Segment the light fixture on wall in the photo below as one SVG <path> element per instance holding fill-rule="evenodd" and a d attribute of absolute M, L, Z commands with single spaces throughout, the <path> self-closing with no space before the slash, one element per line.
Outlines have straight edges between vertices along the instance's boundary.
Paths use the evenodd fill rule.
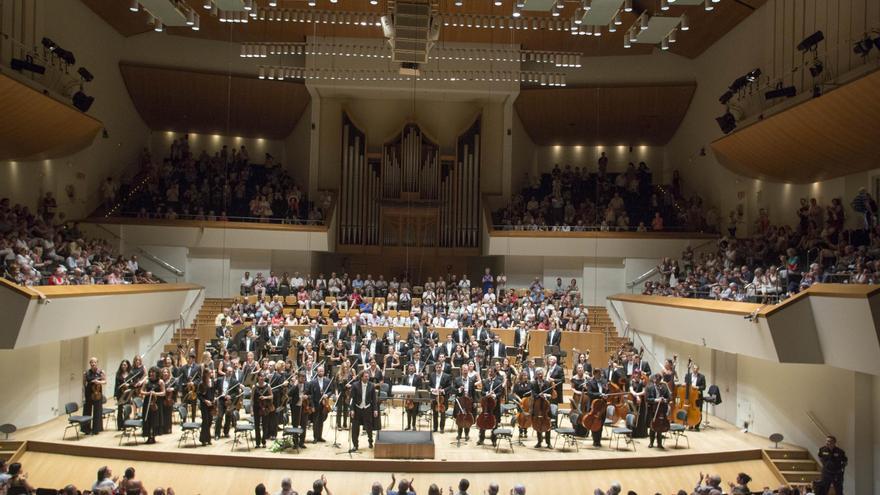
<path fill-rule="evenodd" d="M 667 36 L 669 43 L 675 43 L 677 40 L 676 35 L 677 37 L 677 28 L 673 28 L 670 32 L 668 36 Z"/>
<path fill-rule="evenodd" d="M 668 11 L 670 7 L 669 6 L 668 0 L 660 0 L 660 10 L 663 11 Z"/>
<path fill-rule="evenodd" d="M 188 26 L 193 26 L 195 23 L 195 12 L 191 9 L 187 11 L 187 12 L 185 24 Z"/>
<path fill-rule="evenodd" d="M 690 29 L 689 24 L 689 22 L 687 14 L 682 14 L 680 18 L 680 29 L 683 31 L 687 31 Z"/>
<path fill-rule="evenodd" d="M 162 22 L 158 19 L 154 19 L 153 24 L 153 29 L 155 32 L 162 33 L 164 30 L 164 26 Z"/>
<path fill-rule="evenodd" d="M 640 18 L 639 29 L 643 31 L 648 29 L 649 25 L 650 18 L 649 14 L 645 11 Z"/>
<path fill-rule="evenodd" d="M 203 0 L 202 5 L 203 9 L 206 10 L 212 10 L 213 6 L 213 4 L 212 0 Z"/>
<path fill-rule="evenodd" d="M 661 42 L 661 50 L 665 51 L 669 49 L 669 43 L 668 38 L 664 38 Z"/>
<path fill-rule="evenodd" d="M 269 0 L 268 4 L 270 8 L 271 7 L 277 7 L 277 0 Z"/>
<path fill-rule="evenodd" d="M 711 0 L 705 0 L 704 3 L 704 10 L 707 11 L 713 11 L 714 9 L 714 2 Z"/>
<path fill-rule="evenodd" d="M 138 12 L 140 8 L 139 4 L 137 0 L 131 0 L 129 6 L 129 10 L 132 12 Z"/>

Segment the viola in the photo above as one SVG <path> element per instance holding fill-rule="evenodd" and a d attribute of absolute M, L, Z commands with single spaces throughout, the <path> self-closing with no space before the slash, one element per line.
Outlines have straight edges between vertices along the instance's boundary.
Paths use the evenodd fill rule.
<path fill-rule="evenodd" d="M 467 396 L 462 396 L 455 399 L 458 406 L 458 412 L 455 418 L 457 427 L 464 429 L 469 428 L 473 425 L 475 421 L 473 413 L 473 400 Z"/>
<path fill-rule="evenodd" d="M 314 407 L 312 406 L 310 398 L 308 396 L 304 396 L 302 402 L 301 410 L 303 415 L 312 415 L 315 411 Z"/>
<path fill-rule="evenodd" d="M 261 398 L 260 401 L 262 415 L 267 415 L 272 413 L 275 411 L 275 407 L 274 403 L 273 398 L 269 397 L 270 398 Z"/>
<path fill-rule="evenodd" d="M 667 400 L 661 398 L 660 402 L 656 404 L 655 414 L 654 415 L 651 424 L 651 429 L 658 433 L 664 433 L 670 430 L 670 423 L 668 415 L 669 409 L 669 405 Z"/>
<path fill-rule="evenodd" d="M 606 411 L 607 401 L 600 397 L 595 399 L 591 402 L 589 411 L 581 420 L 581 426 L 592 432 L 600 431 L 604 425 L 604 418 Z"/>
<path fill-rule="evenodd" d="M 434 410 L 440 413 L 444 413 L 448 407 L 446 397 L 442 394 L 439 393 L 435 394 L 436 402 Z"/>
<path fill-rule="evenodd" d="M 547 432 L 551 430 L 550 401 L 541 394 L 534 398 L 531 411 L 531 419 L 532 427 L 536 432 L 541 433 Z"/>
<path fill-rule="evenodd" d="M 408 411 L 412 411 L 416 406 L 415 407 L 415 403 L 413 400 L 409 398 L 405 400 L 405 409 Z"/>

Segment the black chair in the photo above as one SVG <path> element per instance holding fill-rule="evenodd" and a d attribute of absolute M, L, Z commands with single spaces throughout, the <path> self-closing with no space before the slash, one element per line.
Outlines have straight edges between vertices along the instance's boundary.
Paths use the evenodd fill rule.
<path fill-rule="evenodd" d="M 122 434 L 120 437 L 119 445 L 121 446 L 126 438 L 133 439 L 136 447 L 138 444 L 137 435 L 139 430 L 143 430 L 143 421 L 142 417 L 135 418 L 133 419 L 129 418 L 132 412 L 132 409 L 130 405 L 125 405 L 123 409 L 123 414 L 125 419 L 123 423 Z"/>
<path fill-rule="evenodd" d="M 689 449 L 689 440 L 686 432 L 687 414 L 687 410 L 679 410 L 676 414 L 675 420 L 682 422 L 680 423 L 675 422 L 671 423 L 669 433 L 670 431 L 671 436 L 675 438 L 675 446 L 678 447 L 679 440 L 683 437 L 686 441 Z"/>
<path fill-rule="evenodd" d="M 231 451 L 234 451 L 235 447 L 239 442 L 239 438 L 244 438 L 247 449 L 249 451 L 251 450 L 250 443 L 252 435 L 255 430 L 255 425 L 249 422 L 241 424 L 239 420 L 239 412 L 235 411 L 233 414 L 234 422 L 234 433 Z"/>
<path fill-rule="evenodd" d="M 62 440 L 65 440 L 67 431 L 72 428 L 75 430 L 77 440 L 79 440 L 79 430 L 90 427 L 92 416 L 77 415 L 73 414 L 79 411 L 79 404 L 72 402 L 65 405 L 65 412 L 68 416 L 68 424 L 65 428 Z"/>
<path fill-rule="evenodd" d="M 619 442 L 621 437 L 624 438 L 625 444 L 631 443 L 634 451 L 636 450 L 636 445 L 632 438 L 633 430 L 635 426 L 635 415 L 632 413 L 627 414 L 625 422 L 626 426 L 622 427 L 614 427 L 611 431 L 611 438 L 612 440 L 616 439 L 615 450 L 619 450 Z"/>
<path fill-rule="evenodd" d="M 185 444 L 186 437 L 191 438 L 194 446 L 197 446 L 196 435 L 200 430 L 201 426 L 199 423 L 186 421 L 187 417 L 187 407 L 183 404 L 178 404 L 176 409 L 180 418 L 180 422 L 182 434 L 178 441 L 178 449 L 182 441 Z"/>
<path fill-rule="evenodd" d="M 304 434 L 304 430 L 300 427 L 288 426 L 282 430 L 282 438 L 290 437 L 293 443 L 293 447 L 298 454 L 300 452 L 300 448 L 297 440 L 300 436 Z"/>
<path fill-rule="evenodd" d="M 495 452 L 497 453 L 501 447 L 501 441 L 507 441 L 512 454 L 514 450 L 512 439 L 512 429 L 503 427 L 494 429 L 492 433 L 496 436 L 496 441 Z"/>
<path fill-rule="evenodd" d="M 116 415 L 116 409 L 114 408 L 102 407 L 102 419 L 104 423 L 104 430 L 108 429 L 107 426 L 108 421 L 112 421 Z"/>

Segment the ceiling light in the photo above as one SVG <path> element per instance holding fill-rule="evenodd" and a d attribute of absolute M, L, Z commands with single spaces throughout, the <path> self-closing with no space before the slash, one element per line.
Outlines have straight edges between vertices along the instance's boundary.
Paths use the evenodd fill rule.
<path fill-rule="evenodd" d="M 660 10 L 664 11 L 668 11 L 669 9 L 669 5 L 667 0 L 660 0 Z"/>
<path fill-rule="evenodd" d="M 673 28 L 671 32 L 669 33 L 668 38 L 668 39 L 670 43 L 674 43 L 676 42 L 676 38 L 677 28 Z"/>
<path fill-rule="evenodd" d="M 640 19 L 640 27 L 639 25 L 640 30 L 647 30 L 649 26 L 650 17 L 647 13 L 643 13 L 643 14 Z"/>
<path fill-rule="evenodd" d="M 253 5 L 253 0 L 245 0 L 244 5 L 243 7 L 245 11 L 249 11 L 253 10 L 254 4 Z"/>
<path fill-rule="evenodd" d="M 515 0 L 514 4 L 517 8 L 521 9 L 525 7 L 526 0 Z"/>
<path fill-rule="evenodd" d="M 581 6 L 582 8 L 585 12 L 589 12 L 592 8 L 592 0 L 582 0 L 581 2 Z"/>
<path fill-rule="evenodd" d="M 265 79 L 265 70 L 262 66 L 261 68 L 260 66 L 259 71 L 258 79 Z"/>
<path fill-rule="evenodd" d="M 307 4 L 308 4 L 309 7 L 315 7 L 316 5 L 316 0 L 308 0 Z"/>
<path fill-rule="evenodd" d="M 556 5 L 555 3 L 551 9 L 551 15 L 555 17 L 561 16 L 560 15 L 561 13 L 559 8 L 557 4 Z"/>
<path fill-rule="evenodd" d="M 153 26 L 154 31 L 160 33 L 164 31 L 164 26 L 162 22 L 158 19 L 154 19 Z"/>
<path fill-rule="evenodd" d="M 628 35 L 631 42 L 634 43 L 638 41 L 638 31 L 634 28 L 636 27 L 631 27 Z"/>
<path fill-rule="evenodd" d="M 138 12 L 139 10 L 139 5 L 137 0 L 132 0 L 130 3 L 129 10 L 132 12 Z"/>
<path fill-rule="evenodd" d="M 624 36 L 624 40 L 623 44 L 624 48 L 631 48 L 631 45 L 630 36 L 627 34 L 628 35 Z"/>
<path fill-rule="evenodd" d="M 206 10 L 211 10 L 213 6 L 213 2 L 210 0 L 203 0 L 202 5 L 203 9 Z"/>
<path fill-rule="evenodd" d="M 688 31 L 689 29 L 689 23 L 688 18 L 686 14 L 682 14 L 680 18 L 680 29 L 683 31 Z"/>
<path fill-rule="evenodd" d="M 268 4 L 270 8 L 271 7 L 277 7 L 277 0 L 269 0 Z"/>
<path fill-rule="evenodd" d="M 583 18 L 584 14 L 583 10 L 579 7 L 575 11 L 572 21 L 575 24 L 579 25 L 583 22 Z"/>
<path fill-rule="evenodd" d="M 495 6 L 501 6 L 503 5 L 503 1 L 501 0 L 495 0 L 494 3 Z"/>
<path fill-rule="evenodd" d="M 370 5 L 378 5 L 378 0 L 370 0 Z"/>
<path fill-rule="evenodd" d="M 454 3 L 455 6 L 458 7 L 462 7 L 463 5 L 463 0 L 455 0 Z"/>
<path fill-rule="evenodd" d="M 617 27 L 613 22 L 608 25 L 608 29 L 609 33 L 614 33 L 617 31 Z"/>
<path fill-rule="evenodd" d="M 714 10 L 714 6 L 712 0 L 705 0 L 704 3 L 704 8 L 706 11 L 710 11 Z"/>
<path fill-rule="evenodd" d="M 194 14 L 194 22 L 192 26 L 191 25 L 191 29 L 195 31 L 199 31 L 200 29 L 200 18 L 198 14 Z"/>
<path fill-rule="evenodd" d="M 669 48 L 669 43 L 667 38 L 664 38 L 661 42 L 661 50 L 668 50 Z"/>
<path fill-rule="evenodd" d="M 633 11 L 632 0 L 625 0 L 624 3 L 624 11 L 627 12 L 631 12 Z"/>
<path fill-rule="evenodd" d="M 614 25 L 618 25 L 618 26 L 623 24 L 622 17 L 622 16 L 619 10 L 618 10 L 614 17 L 613 22 Z"/>
<path fill-rule="evenodd" d="M 268 79 L 270 80 L 274 80 L 275 78 L 275 70 L 274 68 L 270 68 L 268 72 Z"/>
<path fill-rule="evenodd" d="M 565 5 L 564 4 L 564 0 L 556 0 L 556 5 L 558 9 L 563 10 Z"/>
<path fill-rule="evenodd" d="M 187 13 L 186 21 L 186 25 L 191 26 L 195 25 L 195 13 L 193 10 L 189 10 Z"/>
<path fill-rule="evenodd" d="M 512 13 L 512 16 L 515 18 L 519 18 L 521 15 L 521 11 L 519 7 L 515 7 Z"/>
<path fill-rule="evenodd" d="M 261 45 L 260 48 L 260 57 L 262 58 L 266 58 L 267 56 L 267 46 L 265 45 Z"/>

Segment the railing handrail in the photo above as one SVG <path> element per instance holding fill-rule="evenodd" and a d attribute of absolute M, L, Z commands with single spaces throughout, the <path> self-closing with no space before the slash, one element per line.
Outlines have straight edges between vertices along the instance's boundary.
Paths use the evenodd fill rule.
<path fill-rule="evenodd" d="M 630 289 L 643 282 L 651 278 L 659 273 L 659 269 L 656 265 L 647 272 L 637 277 L 631 281 L 626 283 L 626 287 Z"/>
<path fill-rule="evenodd" d="M 185 220 L 191 220 L 209 222 L 242 222 L 265 223 L 290 223 L 321 226 L 326 224 L 326 219 L 316 220 L 312 220 L 296 218 L 272 217 L 232 216 L 226 216 L 221 220 L 218 215 L 214 215 L 217 219 L 208 219 L 208 215 L 201 215 L 204 218 L 198 218 L 200 215 L 190 214 L 178 214 L 173 218 L 167 218 L 163 216 L 156 216 L 149 213 L 147 217 L 141 217 L 139 212 L 117 212 L 112 215 L 108 215 L 101 217 L 106 219 L 121 218 L 132 218 L 144 220 L 158 220 L 162 221 Z"/>
<path fill-rule="evenodd" d="M 139 246 L 134 247 L 141 254 L 152 261 L 158 264 L 165 269 L 179 277 L 184 276 L 185 272 L 159 257 L 153 254 Z M 103 230 L 124 243 L 124 240 L 120 236 L 111 230 L 100 224 L 94 224 L 99 228 Z"/>

